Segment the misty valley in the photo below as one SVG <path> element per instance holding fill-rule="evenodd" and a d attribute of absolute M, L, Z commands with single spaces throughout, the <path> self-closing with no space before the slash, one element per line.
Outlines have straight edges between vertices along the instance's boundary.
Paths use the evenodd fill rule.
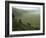
<path fill-rule="evenodd" d="M 24 9 L 12 8 L 12 31 L 19 31 L 32 30 L 40 30 L 40 10 L 38 9 L 33 9 L 35 10 L 31 9 L 33 10 Z"/>

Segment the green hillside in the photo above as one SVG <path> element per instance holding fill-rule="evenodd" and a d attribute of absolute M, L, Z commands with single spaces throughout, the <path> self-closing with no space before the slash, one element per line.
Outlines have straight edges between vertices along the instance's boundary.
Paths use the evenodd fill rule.
<path fill-rule="evenodd" d="M 13 9 L 12 11 L 14 12 L 12 12 L 14 16 L 12 16 L 12 27 L 13 25 L 12 30 L 14 31 L 18 31 L 31 30 L 40 30 L 40 11 L 38 10 L 39 11 L 30 10 L 26 10 L 14 8 Z"/>

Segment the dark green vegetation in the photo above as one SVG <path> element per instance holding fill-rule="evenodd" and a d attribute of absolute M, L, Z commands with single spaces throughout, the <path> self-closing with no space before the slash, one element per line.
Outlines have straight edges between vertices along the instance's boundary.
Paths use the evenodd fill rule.
<path fill-rule="evenodd" d="M 28 9 L 28 11 L 21 9 L 13 8 L 12 12 L 13 10 L 12 19 L 12 31 L 18 31 L 31 30 L 40 30 L 40 17 L 39 10 L 37 11 L 31 10 L 29 11 Z"/>

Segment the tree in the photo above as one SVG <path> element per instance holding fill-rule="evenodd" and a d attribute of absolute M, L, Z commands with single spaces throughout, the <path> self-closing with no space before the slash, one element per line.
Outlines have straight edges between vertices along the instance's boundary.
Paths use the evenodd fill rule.
<path fill-rule="evenodd" d="M 22 23 L 21 19 L 19 19 L 19 23 Z"/>

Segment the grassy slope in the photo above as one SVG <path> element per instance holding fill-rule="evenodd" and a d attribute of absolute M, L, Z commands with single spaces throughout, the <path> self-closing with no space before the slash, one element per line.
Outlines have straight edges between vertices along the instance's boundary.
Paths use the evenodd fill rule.
<path fill-rule="evenodd" d="M 29 28 L 31 28 L 30 26 L 32 26 L 33 28 L 37 28 L 32 30 L 36 30 L 38 28 L 40 29 L 40 15 L 39 14 L 36 14 L 34 12 L 30 12 L 30 13 L 29 12 L 26 12 L 22 10 L 22 11 L 20 12 L 20 10 L 18 10 L 18 12 L 16 14 L 18 14 L 18 15 L 16 15 L 14 19 L 17 19 L 18 23 L 20 18 L 23 24 L 25 24 L 26 27 L 24 27 L 25 28 L 27 27 L 28 28 L 28 26 L 27 23 L 30 23 L 31 25 L 30 25 Z M 19 31 L 20 29 L 23 30 L 23 29 L 21 29 L 21 26 L 23 28 L 24 25 L 20 24 L 21 25 L 19 28 Z M 30 30 L 30 29 L 26 29 L 26 30 Z M 18 24 L 19 27 L 19 24 Z M 22 14 L 21 13 L 22 12 Z M 18 13 L 19 13 L 19 14 Z M 34 14 L 33 13 L 34 13 Z M 14 26 L 14 25 L 13 25 Z M 15 25 L 16 26 L 16 25 Z M 18 28 L 18 27 L 17 27 Z M 16 28 L 15 28 L 16 29 Z"/>

